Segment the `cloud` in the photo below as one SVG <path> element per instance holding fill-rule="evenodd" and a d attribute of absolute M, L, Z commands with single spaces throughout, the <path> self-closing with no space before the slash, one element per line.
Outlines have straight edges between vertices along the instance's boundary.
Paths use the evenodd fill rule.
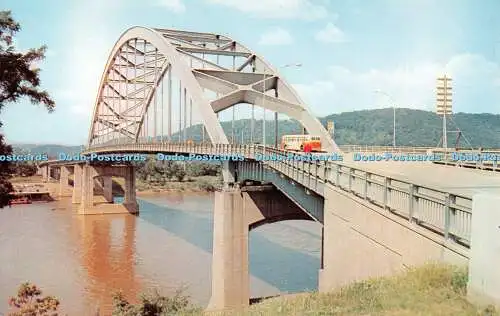
<path fill-rule="evenodd" d="M 399 107 L 435 111 L 436 78 L 444 73 L 450 75 L 453 79 L 453 106 L 454 112 L 470 112 L 474 113 L 489 112 L 500 113 L 500 91 L 497 85 L 500 80 L 500 66 L 478 55 L 469 54 L 455 55 L 446 62 L 441 64 L 428 62 L 406 67 L 400 67 L 388 70 L 375 69 L 357 72 L 345 67 L 335 65 L 328 68 L 325 77 L 309 84 L 295 84 L 294 86 L 316 115 L 324 115 L 348 111 L 389 107 L 394 103 Z M 381 90 L 390 95 L 391 98 L 379 93 L 374 90 Z"/>
<path fill-rule="evenodd" d="M 78 126 L 83 126 L 83 130 L 87 129 L 92 114 L 98 87 L 100 82 L 104 67 L 113 46 L 118 38 L 118 33 L 114 30 L 101 27 L 102 21 L 108 19 L 108 13 L 117 3 L 113 1 L 102 1 L 92 0 L 85 3 L 75 3 L 73 13 L 68 18 L 71 22 L 67 30 L 68 37 L 67 49 L 60 53 L 61 67 L 59 73 L 59 82 L 54 94 L 58 106 L 78 115 L 74 115 L 72 119 Z M 94 14 L 83 16 L 78 13 L 85 9 Z M 110 24 L 115 21 L 110 20 Z"/>
<path fill-rule="evenodd" d="M 318 41 L 325 43 L 338 43 L 347 41 L 345 33 L 332 23 L 331 22 L 327 24 L 325 28 L 318 31 L 315 35 L 315 39 Z"/>
<path fill-rule="evenodd" d="M 186 10 L 186 8 L 182 0 L 158 0 L 157 3 L 157 5 L 165 8 L 175 13 L 184 13 Z"/>
<path fill-rule="evenodd" d="M 259 1 L 237 0 L 206 0 L 207 3 L 213 4 L 227 6 L 245 13 L 248 13 L 261 18 L 293 19 L 316 20 L 326 18 L 329 14 L 328 10 L 322 5 L 316 4 L 309 0 L 273 0 Z"/>
<path fill-rule="evenodd" d="M 275 28 L 261 35 L 259 42 L 259 45 L 288 45 L 293 43 L 293 38 L 287 30 L 280 28 Z"/>

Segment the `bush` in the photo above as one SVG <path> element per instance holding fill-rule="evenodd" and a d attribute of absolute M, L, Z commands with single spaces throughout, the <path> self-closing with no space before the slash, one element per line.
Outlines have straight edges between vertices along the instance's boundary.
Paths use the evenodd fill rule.
<path fill-rule="evenodd" d="M 143 316 L 156 315 L 160 316 L 165 315 L 175 315 L 180 312 L 185 312 L 194 311 L 194 308 L 191 307 L 187 296 L 182 295 L 182 291 L 177 291 L 173 297 L 168 297 L 162 296 L 156 291 L 151 294 L 143 294 L 140 299 L 140 303 L 133 305 L 128 302 L 121 293 L 116 293 L 113 297 L 113 303 L 114 307 L 113 316 Z"/>
<path fill-rule="evenodd" d="M 212 192 L 216 190 L 216 187 L 211 183 L 205 180 L 200 180 L 199 184 L 199 188 L 202 190 L 209 191 L 207 192 Z"/>
<path fill-rule="evenodd" d="M 49 296 L 42 298 L 42 291 L 35 285 L 28 283 L 23 283 L 18 290 L 17 296 L 9 298 L 9 306 L 17 308 L 17 311 L 8 315 L 10 316 L 45 315 L 58 316 L 56 312 L 60 303 L 55 297 Z M 55 313 L 48 313 L 53 312 Z"/>

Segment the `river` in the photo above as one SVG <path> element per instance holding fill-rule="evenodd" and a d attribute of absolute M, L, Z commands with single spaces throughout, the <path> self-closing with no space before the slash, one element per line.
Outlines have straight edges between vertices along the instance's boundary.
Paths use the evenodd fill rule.
<path fill-rule="evenodd" d="M 131 300 L 141 293 L 157 289 L 164 295 L 174 293 L 176 289 L 183 288 L 194 304 L 205 307 L 210 299 L 211 285 L 211 262 L 213 215 L 213 195 L 206 193 L 183 193 L 179 192 L 143 196 L 139 197 L 140 215 L 136 216 L 126 214 L 108 215 L 78 216 L 72 208 L 70 198 L 55 202 L 26 205 L 16 205 L 11 208 L 0 209 L 0 311 L 8 312 L 8 298 L 14 295 L 22 282 L 29 281 L 42 288 L 44 295 L 54 295 L 60 299 L 62 312 L 71 315 L 94 315 L 98 307 L 102 315 L 111 315 L 111 294 L 119 289 Z M 258 297 L 316 289 L 320 264 L 321 228 L 318 223 L 305 221 L 287 221 L 262 226 L 250 232 L 249 251 L 251 282 L 251 297 Z"/>

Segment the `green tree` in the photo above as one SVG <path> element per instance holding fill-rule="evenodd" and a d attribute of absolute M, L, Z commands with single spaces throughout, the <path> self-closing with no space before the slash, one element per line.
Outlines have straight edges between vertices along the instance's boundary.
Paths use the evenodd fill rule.
<path fill-rule="evenodd" d="M 20 31 L 21 27 L 13 18 L 10 11 L 0 11 L 0 111 L 6 104 L 18 102 L 23 97 L 28 97 L 33 104 L 44 104 L 50 113 L 55 109 L 55 103 L 50 97 L 48 92 L 40 90 L 40 79 L 39 77 L 40 69 L 35 66 L 35 63 L 44 59 L 44 55 L 47 48 L 46 45 L 36 49 L 31 49 L 26 52 L 18 52 L 13 44 L 13 39 L 16 33 Z M 12 172 L 12 164 L 3 162 L 0 165 L 0 208 L 6 206 L 11 198 L 9 194 L 12 190 L 12 186 L 9 181 L 9 177 Z M 4 137 L 0 135 L 0 155 L 12 155 L 12 147 L 4 143 Z"/>
<path fill-rule="evenodd" d="M 172 176 L 176 178 L 179 182 L 183 181 L 187 173 L 186 172 L 184 169 L 184 165 L 183 165 L 180 163 L 173 163 L 171 166 L 171 168 Z"/>

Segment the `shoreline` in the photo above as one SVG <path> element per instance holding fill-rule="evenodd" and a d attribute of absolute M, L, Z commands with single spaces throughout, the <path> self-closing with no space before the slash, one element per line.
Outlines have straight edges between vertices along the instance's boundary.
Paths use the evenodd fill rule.
<path fill-rule="evenodd" d="M 197 188 L 183 189 L 183 190 L 176 188 L 163 188 L 161 189 L 154 189 L 140 190 L 142 191 L 136 190 L 136 195 L 138 196 L 142 196 L 153 195 L 161 193 L 211 193 L 215 191 L 209 191 Z"/>

